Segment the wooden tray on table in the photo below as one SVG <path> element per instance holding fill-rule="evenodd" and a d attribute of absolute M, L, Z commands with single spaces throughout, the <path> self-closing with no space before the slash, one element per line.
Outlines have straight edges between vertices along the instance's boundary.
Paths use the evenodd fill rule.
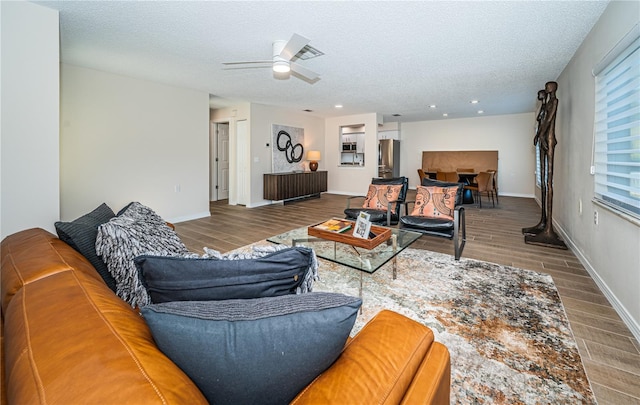
<path fill-rule="evenodd" d="M 313 225 L 308 227 L 308 235 L 337 242 L 344 243 L 353 246 L 364 248 L 369 250 L 373 249 L 383 242 L 387 241 L 391 237 L 392 233 L 390 228 L 380 226 L 372 225 L 370 232 L 376 235 L 375 237 L 366 239 L 353 236 L 353 230 L 355 227 L 355 221 L 339 220 L 346 222 L 350 222 L 352 226 L 348 230 L 341 232 L 332 231 L 318 228 L 318 225 L 324 224 L 324 222 Z"/>

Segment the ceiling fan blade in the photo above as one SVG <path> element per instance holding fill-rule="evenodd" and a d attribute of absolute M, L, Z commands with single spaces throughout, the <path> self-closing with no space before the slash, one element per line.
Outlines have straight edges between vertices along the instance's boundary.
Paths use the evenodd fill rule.
<path fill-rule="evenodd" d="M 318 79 L 320 75 L 319 74 L 304 67 L 294 62 L 290 62 L 290 65 L 291 71 L 299 75 L 304 77 L 310 81 L 314 81 Z"/>
<path fill-rule="evenodd" d="M 265 60 L 261 61 L 251 61 L 233 62 L 224 62 L 221 64 L 226 65 L 230 65 L 249 64 L 254 64 L 265 63 L 269 63 L 269 64 L 273 62 L 272 60 Z"/>
<path fill-rule="evenodd" d="M 271 68 L 271 66 L 269 65 L 265 65 L 261 66 L 257 65 L 258 66 L 235 66 L 225 67 L 221 69 L 224 70 L 241 70 L 254 69 L 258 69 Z"/>
<path fill-rule="evenodd" d="M 306 38 L 294 33 L 291 38 L 286 44 L 283 49 L 280 53 L 279 56 L 289 61 L 305 46 L 311 41 Z"/>

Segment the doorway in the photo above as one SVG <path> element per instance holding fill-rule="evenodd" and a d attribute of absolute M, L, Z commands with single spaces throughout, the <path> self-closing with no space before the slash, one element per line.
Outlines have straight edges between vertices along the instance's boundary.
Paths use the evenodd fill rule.
<path fill-rule="evenodd" d="M 219 123 L 212 123 L 211 149 L 210 162 L 210 200 L 215 201 L 229 199 L 229 122 L 221 122 Z"/>

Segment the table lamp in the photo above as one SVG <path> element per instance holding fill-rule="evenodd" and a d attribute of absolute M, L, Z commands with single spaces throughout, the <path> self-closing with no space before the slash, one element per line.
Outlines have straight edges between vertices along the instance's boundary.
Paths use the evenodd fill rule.
<path fill-rule="evenodd" d="M 309 167 L 310 171 L 316 171 L 318 168 L 318 161 L 321 160 L 321 156 L 320 151 L 319 151 L 312 150 L 307 153 L 307 160 L 311 162 L 309 162 Z"/>

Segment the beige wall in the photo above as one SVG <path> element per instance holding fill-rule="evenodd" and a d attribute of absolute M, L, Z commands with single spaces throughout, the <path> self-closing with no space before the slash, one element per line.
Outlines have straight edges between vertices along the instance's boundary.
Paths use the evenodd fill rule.
<path fill-rule="evenodd" d="M 372 113 L 325 119 L 325 126 L 323 166 L 328 172 L 328 191 L 332 193 L 365 195 L 372 178 L 378 176 L 377 145 L 378 123 L 382 122 L 379 114 Z M 340 165 L 340 127 L 364 123 L 365 127 L 365 164 L 361 166 L 345 167 Z"/>
<path fill-rule="evenodd" d="M 209 215 L 209 155 L 209 110 L 207 93 L 150 82 L 70 65 L 63 64 L 61 70 L 61 132 L 60 136 L 61 160 L 61 216 L 63 220 L 71 220 L 105 202 L 116 212 L 131 201 L 137 201 L 150 207 L 167 220 L 177 222 Z"/>
<path fill-rule="evenodd" d="M 59 217 L 59 105 L 60 101 L 59 78 L 59 47 L 58 32 L 59 20 L 57 11 L 27 2 L 12 2 L 0 1 L 1 35 L 1 159 L 0 238 L 27 228 L 38 227 L 54 232 L 54 223 Z"/>
<path fill-rule="evenodd" d="M 535 151 L 533 144 L 535 121 L 534 113 L 491 116 L 474 118 L 427 121 L 403 123 L 401 129 L 401 174 L 409 178 L 410 187 L 415 187 L 419 181 L 417 170 L 422 164 L 422 151 L 494 150 L 498 150 L 498 175 L 500 195 L 527 197 L 533 197 L 535 184 Z M 532 99 L 537 96 L 532 93 Z"/>
<path fill-rule="evenodd" d="M 318 118 L 302 112 L 298 112 L 266 105 L 252 103 L 250 127 L 251 135 L 251 149 L 250 154 L 251 176 L 250 180 L 251 186 L 250 206 L 256 206 L 271 203 L 263 198 L 263 174 L 272 172 L 272 124 L 277 124 L 300 128 L 304 128 L 304 146 L 305 155 L 302 160 L 306 159 L 306 152 L 310 150 L 320 150 L 322 159 L 319 163 L 319 170 L 324 170 L 324 137 L 325 123 L 324 119 Z M 269 147 L 265 146 L 268 142 Z"/>
<path fill-rule="evenodd" d="M 557 80 L 559 85 L 557 94 L 559 99 L 556 128 L 558 143 L 555 156 L 556 169 L 554 173 L 554 208 L 553 215 L 560 231 L 619 313 L 637 336 L 640 340 L 640 229 L 638 221 L 634 223 L 593 202 L 594 190 L 594 179 L 590 172 L 593 141 L 594 95 L 595 82 L 591 72 L 593 68 L 640 19 L 640 3 L 612 1 L 568 65 Z M 599 225 L 594 224 L 594 210 L 599 212 Z M 582 203 L 582 213 L 578 210 Z"/>
<path fill-rule="evenodd" d="M 238 164 L 248 164 L 249 168 L 247 181 L 250 185 L 249 196 L 246 207 L 254 207 L 272 203 L 263 199 L 263 174 L 272 172 L 272 124 L 277 124 L 295 127 L 304 128 L 305 142 L 304 146 L 305 154 L 309 150 L 320 150 L 324 161 L 324 119 L 318 118 L 308 114 L 278 107 L 252 103 L 241 103 L 233 107 L 211 110 L 211 122 L 230 122 L 230 189 L 229 204 L 235 204 L 235 194 L 237 185 L 244 182 L 237 182 Z M 235 124 L 241 120 L 248 121 L 250 144 L 249 150 L 238 152 L 235 147 L 236 141 Z M 323 170 L 324 164 L 320 161 L 318 170 Z M 241 159 L 247 160 L 244 162 L 237 162 Z"/>

